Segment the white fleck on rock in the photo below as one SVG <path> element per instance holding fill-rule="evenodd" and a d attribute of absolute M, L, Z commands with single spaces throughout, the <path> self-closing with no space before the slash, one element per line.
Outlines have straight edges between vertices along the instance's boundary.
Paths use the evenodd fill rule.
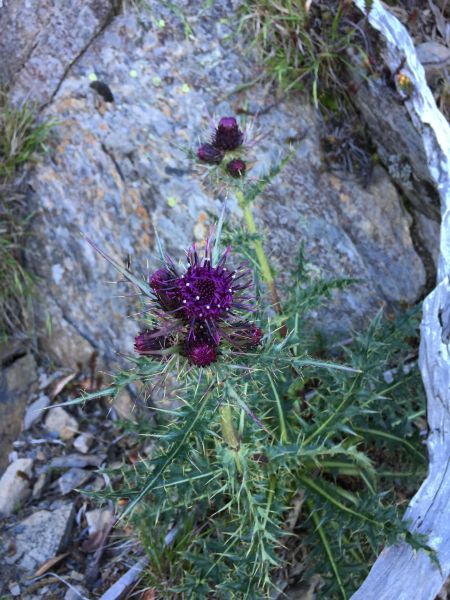
<path fill-rule="evenodd" d="M 0 513 L 4 515 L 10 515 L 28 496 L 30 492 L 30 481 L 32 476 L 33 460 L 28 458 L 21 458 L 10 464 L 4 473 L 0 480 Z"/>
<path fill-rule="evenodd" d="M 82 454 L 86 454 L 89 450 L 92 445 L 93 439 L 92 435 L 83 433 L 76 438 L 73 443 L 74 448 Z"/>
<path fill-rule="evenodd" d="M 47 395 L 41 394 L 37 400 L 36 400 L 28 407 L 24 417 L 23 428 L 26 431 L 36 422 L 41 418 L 44 410 L 50 404 L 50 400 Z"/>
<path fill-rule="evenodd" d="M 52 510 L 39 510 L 20 522 L 16 528 L 15 542 L 16 552 L 14 559 L 23 568 L 32 573 L 42 564 L 62 551 L 67 543 L 71 528 L 74 514 L 74 506 L 71 502 Z"/>
<path fill-rule="evenodd" d="M 61 283 L 62 277 L 64 273 L 64 268 L 59 264 L 56 264 L 52 265 L 52 277 L 54 282 L 58 285 Z"/>
<path fill-rule="evenodd" d="M 57 433 L 61 440 L 66 441 L 72 439 L 78 430 L 78 423 L 76 419 L 69 414 L 66 410 L 61 407 L 56 407 L 49 410 L 48 414 L 45 421 L 45 426 L 49 432 Z"/>

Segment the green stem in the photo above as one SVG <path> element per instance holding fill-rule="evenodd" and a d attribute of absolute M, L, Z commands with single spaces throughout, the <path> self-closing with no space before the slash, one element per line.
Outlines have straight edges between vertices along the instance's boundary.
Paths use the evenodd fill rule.
<path fill-rule="evenodd" d="M 288 443 L 288 433 L 286 424 L 284 416 L 284 411 L 281 399 L 279 395 L 273 380 L 269 371 L 267 375 L 272 388 L 276 403 L 278 413 L 279 417 L 281 435 L 280 436 L 280 443 L 284 444 Z"/>
<path fill-rule="evenodd" d="M 266 528 L 267 522 L 269 518 L 271 506 L 275 494 L 276 484 L 276 478 L 273 474 L 268 481 L 270 481 L 268 493 L 266 509 L 264 519 L 264 531 Z"/>
<path fill-rule="evenodd" d="M 259 239 L 254 239 L 253 244 L 254 248 L 263 279 L 268 287 L 272 296 L 272 300 L 275 308 L 280 314 L 280 304 L 271 269 L 262 244 Z M 251 208 L 251 204 L 247 202 L 242 192 L 239 190 L 235 192 L 240 208 L 242 209 L 247 230 L 251 235 L 255 235 L 258 233 Z"/>
<path fill-rule="evenodd" d="M 235 461 L 238 472 L 242 475 L 243 471 L 239 456 L 239 451 L 240 443 L 235 431 L 232 415 L 231 405 L 225 404 L 220 407 L 221 425 L 223 437 L 230 449 L 234 451 Z"/>

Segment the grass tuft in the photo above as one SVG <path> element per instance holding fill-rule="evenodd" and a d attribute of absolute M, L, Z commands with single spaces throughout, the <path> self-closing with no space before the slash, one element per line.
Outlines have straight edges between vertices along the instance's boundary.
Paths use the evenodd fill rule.
<path fill-rule="evenodd" d="M 362 30 L 352 20 L 354 15 L 349 2 L 343 1 L 305 3 L 304 0 L 246 0 L 242 9 L 241 27 L 248 30 L 254 40 L 254 44 L 261 49 L 267 69 L 284 91 L 299 89 L 309 91 L 316 107 L 321 107 L 335 111 L 341 108 L 342 100 L 346 93 L 346 85 L 343 73 L 350 66 L 348 58 L 349 49 L 353 48 L 360 52 L 364 46 Z"/>
<path fill-rule="evenodd" d="M 29 161 L 37 151 L 45 150 L 45 142 L 51 129 L 54 124 L 47 122 L 39 123 L 36 118 L 36 112 L 32 105 L 25 103 L 19 107 L 12 105 L 9 101 L 5 93 L 0 93 L 0 184 L 12 177 L 20 166 Z"/>
<path fill-rule="evenodd" d="M 23 331 L 26 327 L 26 307 L 33 288 L 33 277 L 25 270 L 23 258 L 23 245 L 30 221 L 31 215 L 23 196 L 10 183 L 21 167 L 32 159 L 38 152 L 46 149 L 45 142 L 54 124 L 49 122 L 38 123 L 34 108 L 27 102 L 18 107 L 12 105 L 5 92 L 0 92 L 0 339 Z"/>

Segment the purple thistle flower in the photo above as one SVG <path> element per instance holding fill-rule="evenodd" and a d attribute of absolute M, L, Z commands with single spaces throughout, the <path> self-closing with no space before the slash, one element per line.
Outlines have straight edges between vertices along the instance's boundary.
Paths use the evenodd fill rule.
<path fill-rule="evenodd" d="M 163 333 L 162 329 L 154 328 L 156 329 L 141 331 L 135 338 L 135 348 L 138 353 L 142 355 L 156 355 L 160 354 L 160 351 L 171 346 L 173 344 L 173 340 Z"/>
<path fill-rule="evenodd" d="M 154 291 L 159 304 L 162 309 L 167 312 L 175 310 L 179 307 L 180 301 L 178 294 L 178 290 L 175 282 L 177 278 L 177 274 L 171 264 L 169 266 L 160 268 L 156 272 L 152 274 L 149 280 L 150 285 Z"/>
<path fill-rule="evenodd" d="M 239 321 L 241 322 L 234 323 L 229 332 L 224 334 L 225 339 L 234 347 L 241 350 L 248 350 L 255 349 L 259 344 L 263 336 L 262 330 L 252 323 L 245 321 Z"/>
<path fill-rule="evenodd" d="M 205 329 L 217 345 L 220 340 L 220 325 L 231 321 L 237 311 L 252 309 L 251 297 L 245 296 L 245 291 L 251 284 L 250 280 L 245 279 L 251 271 L 242 265 L 236 270 L 229 270 L 225 265 L 231 248 L 227 248 L 218 261 L 216 266 L 212 266 L 210 246 L 209 240 L 206 245 L 203 261 L 199 257 L 194 245 L 188 253 L 188 267 L 186 271 L 176 282 L 181 303 L 180 308 L 183 320 L 190 325 L 189 337 L 196 338 L 196 331 L 200 328 Z"/>
<path fill-rule="evenodd" d="M 203 367 L 208 366 L 217 360 L 217 347 L 214 345 L 208 344 L 208 342 L 200 341 L 195 341 L 190 346 L 187 355 L 188 361 L 192 364 L 196 366 Z"/>
<path fill-rule="evenodd" d="M 210 365 L 217 360 L 217 351 L 218 345 L 211 338 L 208 333 L 201 330 L 197 330 L 195 338 L 190 338 L 189 336 L 185 339 L 184 346 L 182 353 L 188 360 L 188 362 L 196 366 L 203 367 Z"/>
<path fill-rule="evenodd" d="M 197 152 L 197 157 L 203 162 L 210 164 L 220 164 L 224 156 L 224 152 L 220 149 L 209 143 L 204 143 L 206 144 L 201 145 Z"/>
<path fill-rule="evenodd" d="M 243 263 L 235 270 L 227 268 L 226 263 L 230 248 L 226 249 L 213 266 L 210 240 L 207 240 L 204 255 L 201 259 L 194 245 L 187 253 L 188 268 L 180 274 L 168 258 L 166 266 L 159 269 L 150 277 L 150 285 L 154 291 L 157 304 L 161 309 L 160 317 L 173 322 L 169 331 L 187 332 L 188 340 L 197 339 L 201 333 L 207 334 L 216 345 L 220 342 L 221 336 L 220 329 L 229 327 L 243 311 L 253 310 L 254 297 L 247 291 L 251 284 L 250 275 L 251 271 Z"/>
<path fill-rule="evenodd" d="M 238 125 L 237 120 L 233 117 L 225 117 L 220 119 L 218 126 L 214 134 L 213 141 L 213 146 L 220 150 L 225 151 L 234 150 L 241 146 L 243 142 L 244 136 Z"/>
<path fill-rule="evenodd" d="M 246 172 L 246 164 L 243 160 L 239 159 L 232 159 L 227 165 L 227 171 L 232 177 L 236 178 L 240 178 L 244 176 Z"/>

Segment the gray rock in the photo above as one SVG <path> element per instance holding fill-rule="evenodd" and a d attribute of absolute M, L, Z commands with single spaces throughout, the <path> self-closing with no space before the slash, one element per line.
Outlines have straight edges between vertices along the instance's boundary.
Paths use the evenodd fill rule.
<path fill-rule="evenodd" d="M 20 522 L 16 528 L 15 540 L 16 550 L 14 559 L 22 568 L 31 573 L 47 560 L 64 550 L 70 534 L 74 513 L 74 506 L 71 502 L 52 510 L 39 510 Z"/>
<path fill-rule="evenodd" d="M 62 475 L 55 483 L 58 487 L 62 495 L 65 495 L 69 493 L 74 489 L 78 489 L 92 477 L 93 473 L 79 468 L 72 468 Z"/>
<path fill-rule="evenodd" d="M 50 401 L 47 395 L 41 394 L 38 399 L 33 402 L 27 409 L 24 419 L 23 424 L 23 428 L 26 432 L 32 425 L 41 419 L 44 413 L 45 408 L 49 407 Z"/>
<path fill-rule="evenodd" d="M 107 508 L 109 509 L 96 509 L 89 511 L 85 513 L 87 525 L 88 525 L 89 535 L 93 535 L 109 528 L 114 518 L 114 510 Z"/>
<path fill-rule="evenodd" d="M 0 365 L 10 364 L 16 359 L 26 354 L 29 349 L 27 344 L 21 339 L 13 339 L 15 338 L 0 342 Z"/>
<path fill-rule="evenodd" d="M 83 468 L 89 466 L 99 466 L 103 461 L 106 455 L 87 455 L 69 454 L 67 455 L 53 458 L 50 463 L 51 468 Z"/>
<path fill-rule="evenodd" d="M 123 286 L 113 287 L 107 282 L 118 278 L 116 272 L 79 235 L 80 230 L 120 262 L 131 256 L 135 270 L 142 273 L 158 264 L 152 226 L 156 226 L 168 250 L 178 258 L 194 238 L 201 238 L 207 232 L 208 212 L 219 214 L 221 203 L 216 193 L 207 191 L 180 146 L 193 146 L 207 137 L 208 109 L 220 115 L 237 113 L 247 99 L 257 111 L 273 104 L 273 94 L 261 84 L 226 101 L 222 99 L 240 84 L 255 79 L 255 57 L 248 53 L 248 40 L 229 41 L 234 11 L 228 2 L 215 3 L 207 11 L 200 0 L 188 3 L 182 10 L 195 22 L 195 35 L 186 38 L 181 24 L 158 2 L 150 0 L 151 18 L 143 11 L 139 19 L 132 9 L 116 17 L 98 34 L 101 19 L 94 12 L 94 1 L 77 17 L 73 8 L 63 8 L 56 27 L 50 21 L 51 3 L 32 0 L 23 8 L 18 0 L 9 2 L 2 22 L 24 22 L 24 42 L 4 27 L 3 45 L 11 74 L 22 64 L 19 74 L 11 77 L 14 97 L 29 96 L 46 105 L 43 117 L 60 121 L 49 144 L 49 153 L 36 168 L 30 183 L 34 192 L 30 201 L 37 213 L 28 250 L 29 263 L 44 283 L 36 313 L 42 324 L 51 319 L 51 333 L 42 328 L 42 347 L 58 361 L 70 366 L 87 359 L 94 348 L 110 363 L 117 362 L 117 352 L 132 351 L 137 325 L 124 317 L 135 309 L 132 299 L 122 296 Z M 262 174 L 290 148 L 291 138 L 307 137 L 291 163 L 257 203 L 256 218 L 268 233 L 267 249 L 281 275 L 293 266 L 301 240 L 316 268 L 332 276 L 354 276 L 363 282 L 338 296 L 327 313 L 320 314 L 325 328 L 346 329 L 364 319 L 383 303 L 414 302 L 422 295 L 426 273 L 410 234 L 411 221 L 385 171 L 380 171 L 370 187 L 326 173 L 321 163 L 319 123 L 305 98 L 292 96 L 260 115 L 257 126 L 266 135 L 254 148 L 255 162 L 253 177 Z M 104 104 L 89 86 L 92 74 L 109 85 L 115 98 L 113 103 Z M 435 219 L 438 200 L 424 195 L 423 203 Z M 428 173 L 418 170 L 419 185 L 414 193 L 426 191 Z M 37 24 L 29 24 L 29 12 L 40 6 Z M 230 219 L 240 218 L 234 201 L 229 199 Z M 159 17 L 172 24 L 162 31 L 154 25 Z M 80 32 L 85 51 L 78 55 L 79 45 L 74 32 Z M 376 119 L 375 128 L 386 118 L 386 106 Z M 9 60 L 14 43 L 19 48 Z M 60 33 L 67 27 L 67 42 Z M 45 86 L 30 84 L 45 79 Z M 35 40 L 39 44 L 27 55 Z"/>
<path fill-rule="evenodd" d="M 135 409 L 135 404 L 132 399 L 130 393 L 126 389 L 122 389 L 114 398 L 112 402 L 112 406 L 120 419 L 128 420 L 132 420 L 134 415 Z"/>
<path fill-rule="evenodd" d="M 20 458 L 11 463 L 2 476 L 0 480 L 0 515 L 6 516 L 12 514 L 29 495 L 31 490 L 30 485 L 32 477 L 33 460 L 28 458 Z"/>
<path fill-rule="evenodd" d="M 429 41 L 419 44 L 416 48 L 417 55 L 419 60 L 425 68 L 427 79 L 432 76 L 438 73 L 443 73 L 446 67 L 450 66 L 450 48 L 435 41 Z"/>
<path fill-rule="evenodd" d="M 13 76 L 16 86 L 22 90 L 28 89 L 31 94 L 39 94 L 41 101 L 48 102 L 57 89 L 68 66 L 78 58 L 94 38 L 113 16 L 117 3 L 112 0 L 87 0 L 81 5 L 68 3 L 58 4 L 58 11 L 56 15 L 54 1 L 40 2 L 27 2 L 23 3 L 18 0 L 9 0 L 0 13 L 0 30 L 5 33 L 0 38 L 0 56 L 8 56 L 8 61 L 4 62 L 2 72 L 3 83 L 10 83 Z"/>
<path fill-rule="evenodd" d="M 13 597 L 17 597 L 20 596 L 21 592 L 21 588 L 20 587 L 18 584 L 14 584 L 9 587 L 10 592 Z"/>
<path fill-rule="evenodd" d="M 83 433 L 75 438 L 73 445 L 75 449 L 83 454 L 87 453 L 92 445 L 93 441 L 93 435 Z"/>
<path fill-rule="evenodd" d="M 64 600 L 83 600 L 88 597 L 89 592 L 83 586 L 77 585 L 78 586 L 73 586 L 65 592 Z"/>
<path fill-rule="evenodd" d="M 33 487 L 32 495 L 33 499 L 40 499 L 40 498 L 49 478 L 49 474 L 48 471 L 45 471 L 39 474 Z"/>
<path fill-rule="evenodd" d="M 37 373 L 35 360 L 31 354 L 26 354 L 5 368 L 0 370 L 0 411 L 1 415 L 0 426 L 0 473 L 7 465 L 7 458 L 11 443 L 16 439 L 21 430 L 25 409 L 29 399 L 35 389 L 37 382 Z"/>
<path fill-rule="evenodd" d="M 45 426 L 49 432 L 57 434 L 61 440 L 66 441 L 72 439 L 76 434 L 78 430 L 78 424 L 77 420 L 61 407 L 54 407 L 48 411 L 45 421 Z"/>
<path fill-rule="evenodd" d="M 369 129 L 380 159 L 387 169 L 392 179 L 411 204 L 414 210 L 437 222 L 440 222 L 440 201 L 435 181 L 429 169 L 424 141 L 410 116 L 407 106 L 397 91 L 389 86 L 385 78 L 379 75 L 363 76 L 357 70 L 351 72 L 358 91 L 354 96 L 354 101 Z M 438 240 L 434 240 L 434 247 L 438 248 Z M 395 78 L 395 71 L 392 67 L 392 78 Z M 408 73 L 405 69 L 401 72 L 408 77 Z M 411 95 L 415 94 L 412 88 Z M 398 60 L 395 66 L 399 66 Z"/>

